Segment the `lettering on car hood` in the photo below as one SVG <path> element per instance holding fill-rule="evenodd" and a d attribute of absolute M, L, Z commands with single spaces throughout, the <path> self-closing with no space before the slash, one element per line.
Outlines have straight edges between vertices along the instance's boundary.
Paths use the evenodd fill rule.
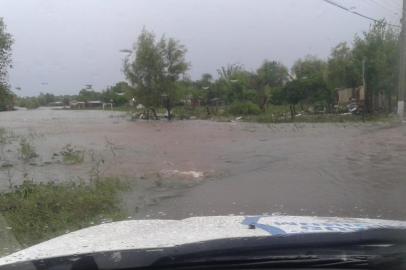
<path fill-rule="evenodd" d="M 271 235 L 281 235 L 299 233 L 310 233 L 333 232 L 352 232 L 365 229 L 382 228 L 397 228 L 405 226 L 406 222 L 382 220 L 371 219 L 335 218 L 302 217 L 268 216 L 251 216 L 245 218 L 242 223 L 249 226 L 250 225 L 269 233 Z"/>

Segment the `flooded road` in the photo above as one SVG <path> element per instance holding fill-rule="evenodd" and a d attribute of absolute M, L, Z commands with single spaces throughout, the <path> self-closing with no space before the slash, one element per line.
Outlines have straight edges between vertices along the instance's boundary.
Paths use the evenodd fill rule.
<path fill-rule="evenodd" d="M 5 190 L 11 181 L 16 185 L 24 179 L 30 179 L 36 182 L 47 181 L 58 182 L 85 179 L 95 173 L 105 176 L 125 178 L 142 178 L 146 181 L 159 181 L 158 187 L 165 186 L 165 182 L 182 187 L 177 189 L 162 188 L 162 195 L 138 207 L 140 197 L 148 197 L 149 189 L 139 189 L 137 194 L 125 194 L 126 207 L 138 218 L 181 218 L 198 215 L 259 214 L 279 214 L 362 217 L 397 219 L 406 219 L 406 134 L 406 126 L 385 123 L 315 124 L 260 124 L 236 122 L 224 123 L 198 120 L 166 122 L 130 122 L 124 113 L 96 111 L 72 111 L 42 109 L 30 111 L 5 112 L 0 114 L 0 126 L 14 136 L 25 136 L 35 148 L 38 155 L 33 162 L 22 162 L 18 156 L 18 140 L 4 146 L 0 172 L 0 188 Z M 68 144 L 83 152 L 84 160 L 80 164 L 68 165 L 62 163 L 59 152 Z M 153 192 L 160 193 L 159 187 Z"/>
<path fill-rule="evenodd" d="M 276 126 L 266 131 L 261 128 L 259 138 L 241 141 L 239 146 L 229 149 L 228 156 L 231 160 L 229 169 L 232 174 L 218 181 L 205 182 L 179 197 L 168 200 L 161 204 L 146 210 L 141 216 L 154 217 L 166 215 L 172 218 L 182 218 L 199 215 L 258 214 L 278 214 L 359 217 L 397 219 L 406 220 L 406 210 L 403 206 L 406 202 L 406 130 L 405 126 L 389 127 L 384 125 L 374 126 L 366 125 L 358 126 L 332 125 L 328 124 L 316 125 Z"/>

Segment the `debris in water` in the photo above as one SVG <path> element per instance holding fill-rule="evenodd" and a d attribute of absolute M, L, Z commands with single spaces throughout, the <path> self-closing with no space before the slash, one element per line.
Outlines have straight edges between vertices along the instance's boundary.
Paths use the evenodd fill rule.
<path fill-rule="evenodd" d="M 162 170 L 160 173 L 161 176 L 166 177 L 180 176 L 184 177 L 188 177 L 197 179 L 198 178 L 202 178 L 204 175 L 204 173 L 200 171 L 188 171 L 170 170 Z"/>

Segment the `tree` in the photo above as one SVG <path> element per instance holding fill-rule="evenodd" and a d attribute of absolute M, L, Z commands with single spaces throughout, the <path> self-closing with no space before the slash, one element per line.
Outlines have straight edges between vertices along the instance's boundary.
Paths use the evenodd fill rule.
<path fill-rule="evenodd" d="M 70 97 L 68 96 L 64 96 L 60 99 L 62 99 L 62 104 L 63 102 L 64 107 L 67 106 L 69 106 L 70 102 Z"/>
<path fill-rule="evenodd" d="M 103 102 L 114 103 L 114 105 L 118 106 L 122 106 L 128 103 L 129 101 L 132 97 L 133 93 L 133 89 L 129 86 L 127 82 L 118 82 L 113 86 L 108 88 L 104 91 L 101 94 L 101 98 Z"/>
<path fill-rule="evenodd" d="M 101 99 L 101 93 L 99 92 L 94 91 L 92 88 L 86 88 L 81 90 L 80 91 L 78 96 L 78 100 L 81 101 L 86 102 L 90 101 L 99 100 Z"/>
<path fill-rule="evenodd" d="M 9 90 L 9 86 L 8 85 L 4 83 L 0 83 L 0 111 L 11 110 L 13 109 L 13 107 L 15 99 L 15 95 Z"/>
<path fill-rule="evenodd" d="M 6 26 L 4 23 L 2 18 L 0 18 L 0 110 L 8 110 L 12 108 L 14 99 L 14 94 L 10 91 L 7 79 L 8 70 L 11 66 L 11 51 L 13 42 L 13 38 L 10 34 L 6 32 Z"/>
<path fill-rule="evenodd" d="M 308 56 L 304 59 L 300 59 L 296 61 L 292 68 L 292 72 L 294 75 L 296 83 L 295 83 L 293 88 L 298 88 L 304 96 L 302 99 L 302 103 L 305 103 L 327 107 L 330 111 L 334 102 L 334 93 L 328 85 L 327 80 L 327 68 L 328 66 L 326 62 L 322 60 L 312 56 Z"/>
<path fill-rule="evenodd" d="M 289 78 L 289 73 L 287 68 L 282 64 L 278 62 L 274 61 L 269 61 L 265 60 L 261 67 L 257 71 L 257 80 L 256 85 L 257 93 L 258 105 L 264 112 L 271 96 L 273 90 L 277 91 L 276 89 L 284 86 L 288 82 Z"/>
<path fill-rule="evenodd" d="M 327 69 L 327 63 L 324 61 L 314 56 L 307 56 L 303 59 L 298 59 L 294 64 L 292 68 L 292 72 L 297 79 L 305 79 L 305 78 L 321 76 L 321 77 L 325 78 Z"/>
<path fill-rule="evenodd" d="M 287 83 L 284 88 L 282 93 L 279 95 L 282 95 L 282 99 L 283 99 L 289 104 L 291 115 L 292 120 L 296 114 L 296 111 L 295 106 L 306 98 L 306 91 L 304 83 L 299 79 L 297 79 Z"/>
<path fill-rule="evenodd" d="M 217 72 L 220 80 L 228 81 L 228 82 L 234 79 L 237 75 L 239 73 L 243 72 L 244 70 L 242 66 L 237 64 L 230 64 L 232 65 L 223 66 L 219 69 L 217 69 Z"/>
<path fill-rule="evenodd" d="M 217 90 L 228 104 L 235 102 L 243 102 L 247 101 L 256 102 L 256 92 L 254 83 L 256 82 L 255 74 L 245 70 L 241 65 L 233 64 L 226 67 L 222 67 L 217 70 L 219 77 L 216 83 Z"/>
<path fill-rule="evenodd" d="M 164 36 L 157 42 L 154 34 L 144 29 L 138 38 L 131 55 L 126 58 L 124 65 L 124 72 L 127 78 L 136 90 L 137 99 L 148 109 L 147 116 L 150 110 L 157 118 L 155 108 L 163 104 L 167 111 L 168 121 L 172 118 L 171 112 L 176 102 L 180 99 L 177 81 L 185 74 L 189 67 L 189 65 L 186 61 L 185 57 L 187 49 L 176 40 L 171 38 L 167 39 Z"/>
<path fill-rule="evenodd" d="M 180 79 L 183 74 L 189 69 L 189 65 L 186 61 L 185 55 L 187 51 L 185 46 L 181 44 L 176 40 L 172 38 L 166 39 L 163 36 L 158 44 L 159 51 L 161 56 L 160 75 L 158 78 L 160 78 L 159 84 L 163 99 L 164 106 L 167 111 L 168 120 L 171 120 L 172 117 L 171 112 L 177 101 L 182 98 L 181 92 L 178 84 L 177 83 Z"/>
<path fill-rule="evenodd" d="M 358 78 L 361 79 L 362 69 L 362 61 L 366 59 L 366 81 L 367 89 L 366 93 L 367 109 L 370 113 L 377 109 L 378 97 L 383 94 L 386 98 L 387 107 L 388 111 L 392 111 L 392 98 L 395 94 L 398 62 L 398 45 L 399 33 L 389 26 L 383 21 L 374 24 L 368 32 L 364 32 L 362 37 L 357 36 L 355 39 L 353 49 L 353 59 L 357 74 L 359 74 Z"/>
<path fill-rule="evenodd" d="M 216 89 L 215 89 L 213 81 L 213 77 L 211 74 L 205 73 L 206 74 L 202 74 L 201 79 L 198 80 L 194 82 L 194 86 L 195 90 L 193 94 L 194 98 L 200 100 L 206 108 L 207 115 L 211 114 L 210 106 L 210 102 L 212 99 L 217 97 Z"/>
<path fill-rule="evenodd" d="M 344 88 L 353 88 L 357 87 L 362 84 L 362 77 L 359 69 L 357 69 L 354 62 L 352 49 L 348 46 L 346 42 L 343 42 L 338 45 L 332 50 L 331 55 L 328 61 L 328 65 L 327 72 L 328 83 L 331 89 Z"/>
<path fill-rule="evenodd" d="M 40 94 L 37 98 L 38 102 L 40 106 L 45 106 L 52 102 L 56 101 L 56 97 L 53 94 L 49 93 L 40 93 Z"/>

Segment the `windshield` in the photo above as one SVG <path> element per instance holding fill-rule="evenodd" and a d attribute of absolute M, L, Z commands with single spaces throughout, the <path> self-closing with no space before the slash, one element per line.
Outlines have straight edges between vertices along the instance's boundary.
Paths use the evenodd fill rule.
<path fill-rule="evenodd" d="M 120 221 L 161 220 L 181 220 L 194 217 L 237 216 L 231 222 L 272 234 L 278 234 L 273 216 L 304 216 L 308 219 L 295 223 L 325 231 L 368 227 L 368 223 L 385 225 L 368 219 L 406 221 L 406 129 L 404 117 L 406 82 L 406 21 L 401 19 L 406 7 L 403 0 L 333 0 L 222 0 L 159 0 L 155 1 L 105 0 L 26 0 L 22 1 L 0 0 L 0 258 L 59 236 L 69 237 L 71 232 L 103 224 L 112 225 L 104 234 L 119 243 L 128 240 L 125 233 L 115 236 Z M 139 224 L 137 234 L 152 238 L 157 247 L 168 238 L 180 240 L 168 230 L 162 231 L 169 223 L 159 223 L 155 230 L 146 235 Z M 355 222 L 331 226 L 325 221 L 315 221 L 311 217 L 361 218 L 363 223 Z M 209 233 L 181 238 L 190 241 L 239 236 L 224 230 L 211 237 Z M 223 222 L 192 218 L 190 223 L 215 229 Z M 98 231 L 91 231 L 86 241 L 99 238 Z M 283 231 L 298 232 L 287 226 Z M 68 252 L 76 253 L 75 245 Z"/>

